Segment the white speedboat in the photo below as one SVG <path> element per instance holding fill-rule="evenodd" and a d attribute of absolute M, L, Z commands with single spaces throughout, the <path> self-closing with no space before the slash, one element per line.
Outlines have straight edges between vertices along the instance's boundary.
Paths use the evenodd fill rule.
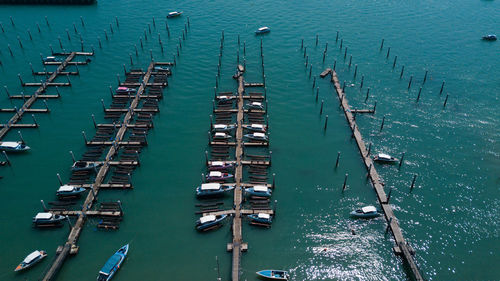
<path fill-rule="evenodd" d="M 375 218 L 379 216 L 380 216 L 380 214 L 374 206 L 366 206 L 359 209 L 355 210 L 350 213 L 351 216 L 358 218 L 364 218 L 366 219 Z"/>
<path fill-rule="evenodd" d="M 398 159 L 387 154 L 381 153 L 377 154 L 379 155 L 374 156 L 373 160 L 377 162 L 394 163 L 399 161 Z"/>
<path fill-rule="evenodd" d="M 268 137 L 263 133 L 257 132 L 255 132 L 251 134 L 245 134 L 244 136 L 249 139 L 251 140 L 258 141 L 267 141 L 268 139 Z"/>
<path fill-rule="evenodd" d="M 260 27 L 259 29 L 255 31 L 256 34 L 260 34 L 269 33 L 271 31 L 269 27 L 265 26 L 264 27 Z"/>
<path fill-rule="evenodd" d="M 4 142 L 0 142 L 0 150 L 4 151 L 13 152 L 19 152 L 26 151 L 30 149 L 29 145 L 28 147 L 24 142 L 2 141 Z"/>
<path fill-rule="evenodd" d="M 19 271 L 26 269 L 36 264 L 46 257 L 47 255 L 45 251 L 41 251 L 37 250 L 28 255 L 16 268 L 15 270 L 16 272 Z"/>
<path fill-rule="evenodd" d="M 173 12 L 168 13 L 167 18 L 172 18 L 177 17 L 181 15 L 182 15 L 183 12 L 181 11 L 182 12 L 177 11 L 173 11 Z"/>

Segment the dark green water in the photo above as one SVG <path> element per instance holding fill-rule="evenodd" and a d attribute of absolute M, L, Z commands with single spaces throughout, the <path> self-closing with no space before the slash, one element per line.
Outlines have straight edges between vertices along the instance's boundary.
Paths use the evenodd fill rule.
<path fill-rule="evenodd" d="M 130 53 L 135 66 L 145 68 L 150 60 L 150 49 L 156 61 L 170 61 L 187 17 L 169 20 L 172 37 L 168 40 L 164 16 L 171 10 L 183 10 L 191 19 L 191 29 L 172 77 L 141 158 L 141 165 L 133 175 L 134 189 L 129 191 L 102 191 L 100 200 L 122 200 L 126 216 L 118 231 L 98 231 L 93 220 L 88 221 L 79 241 L 80 253 L 68 260 L 57 280 L 93 280 L 101 266 L 113 252 L 126 242 L 131 244 L 129 256 L 115 280 L 216 280 L 215 255 L 219 257 L 223 280 L 230 280 L 230 255 L 224 250 L 232 235 L 228 226 L 208 234 L 197 234 L 193 227 L 196 216 L 194 190 L 204 169 L 204 154 L 215 79 L 220 32 L 224 29 L 226 37 L 220 90 L 235 90 L 236 84 L 232 78 L 236 61 L 237 35 L 246 43 L 247 81 L 260 81 L 259 39 L 252 34 L 261 25 L 272 27 L 272 33 L 263 37 L 269 105 L 271 147 L 277 188 L 273 196 L 278 202 L 278 215 L 271 229 L 263 230 L 244 225 L 243 234 L 250 247 L 242 261 L 242 279 L 255 280 L 254 271 L 269 267 L 288 269 L 294 280 L 407 280 L 399 259 L 391 253 L 392 238 L 384 233 L 386 224 L 383 220 L 353 221 L 347 215 L 354 207 L 376 203 L 376 197 L 365 177 L 365 171 L 329 81 L 318 80 L 320 101 L 316 102 L 300 48 L 300 39 L 304 37 L 315 76 L 336 59 L 340 79 L 357 85 L 345 89 L 354 108 L 369 108 L 377 100 L 377 114 L 357 117 L 364 139 L 373 143 L 373 151 L 384 151 L 398 156 L 404 150 L 406 162 L 403 167 L 376 167 L 392 192 L 391 201 L 406 237 L 417 253 L 416 260 L 426 278 L 438 280 L 491 280 L 500 275 L 499 249 L 499 121 L 497 88 L 500 84 L 499 45 L 478 40 L 485 33 L 498 33 L 499 1 L 307 1 L 216 1 L 154 1 L 145 5 L 142 1 L 102 1 L 90 7 L 0 6 L 0 16 L 5 32 L 0 34 L 0 85 L 7 85 L 10 93 L 20 93 L 17 72 L 27 81 L 32 81 L 29 63 L 41 71 L 40 54 L 49 55 L 49 44 L 59 51 L 58 35 L 67 51 L 81 48 L 72 23 L 81 34 L 87 50 L 94 46 L 96 54 L 91 64 L 80 68 L 81 77 L 72 77 L 73 87 L 61 90 L 63 99 L 50 101 L 51 114 L 36 116 L 41 129 L 22 131 L 24 138 L 33 149 L 30 153 L 11 157 L 14 166 L 1 168 L 0 209 L 0 280 L 37 280 L 68 234 L 68 228 L 40 231 L 31 228 L 30 218 L 42 208 L 38 200 L 53 201 L 58 184 L 56 173 L 68 180 L 71 150 L 80 156 L 85 150 L 81 130 L 93 136 L 92 113 L 103 122 L 101 99 L 110 104 L 109 86 L 116 86 L 118 72 L 123 80 L 123 64 L 130 67 Z M 45 249 L 50 257 L 26 273 L 14 274 L 13 268 L 33 249 Z M 348 49 L 346 62 L 334 39 L 338 30 Z M 0 103 L 5 108 L 21 104 L 2 93 Z M 152 29 L 142 51 L 139 40 L 149 23 Z M 415 102 L 426 69 L 430 71 L 419 102 Z M 358 68 L 357 79 L 353 82 L 353 69 L 347 66 L 350 54 Z M 418 174 L 416 189 L 408 193 L 413 174 Z M 329 42 L 326 63 L 321 63 L 325 42 Z M 341 189 L 346 172 L 349 176 L 347 190 L 342 194 Z M 339 167 L 334 169 L 337 151 L 343 152 Z M 158 44 L 158 32 L 166 47 L 163 55 Z M 327 132 L 322 132 L 326 113 L 329 117 Z M 318 115 L 321 100 L 325 101 L 324 115 Z M 386 119 L 383 131 L 378 132 L 383 115 Z M 359 90 L 361 75 L 365 75 L 363 90 Z M 407 90 L 410 75 L 414 75 L 411 90 Z M 15 129 L 6 139 L 18 139 Z M 399 79 L 402 64 L 406 66 L 403 79 Z M 446 83 L 443 95 L 438 93 L 444 79 Z M 395 54 L 398 58 L 396 69 L 391 69 Z M 367 86 L 372 94 L 364 104 Z M 385 38 L 384 50 L 379 51 L 381 38 Z M 449 98 L 445 111 L 442 105 L 447 94 Z M 24 50 L 19 47 L 17 36 L 23 41 Z M 11 115 L 1 113 L 2 123 Z M 139 57 L 135 56 L 134 44 L 139 47 Z M 113 23 L 116 15 L 119 19 L 119 28 Z M 315 46 L 315 34 L 319 36 L 319 46 Z M 80 15 L 85 21 L 85 28 L 80 24 Z M 31 31 L 33 41 L 29 40 L 27 29 Z M 156 18 L 156 30 L 152 24 L 152 17 Z M 102 50 L 98 46 L 98 36 L 102 41 Z M 392 47 L 387 60 L 387 47 Z"/>

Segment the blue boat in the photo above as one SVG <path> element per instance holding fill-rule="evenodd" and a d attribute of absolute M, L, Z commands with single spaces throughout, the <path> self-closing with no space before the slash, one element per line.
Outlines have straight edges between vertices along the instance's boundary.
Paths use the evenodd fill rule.
<path fill-rule="evenodd" d="M 106 263 L 102 268 L 99 273 L 99 276 L 97 277 L 97 281 L 105 281 L 110 280 L 119 268 L 122 263 L 127 255 L 129 248 L 129 244 L 126 244 L 117 251 L 114 255 L 110 257 Z"/>
<path fill-rule="evenodd" d="M 287 271 L 279 270 L 263 270 L 256 272 L 256 274 L 265 279 L 274 280 L 288 280 L 289 276 L 289 275 Z"/>
<path fill-rule="evenodd" d="M 367 206 L 360 209 L 355 210 L 350 213 L 350 215 L 356 218 L 361 218 L 366 219 L 375 218 L 381 215 L 374 206 Z"/>
<path fill-rule="evenodd" d="M 269 27 L 265 26 L 264 27 L 260 27 L 259 29 L 255 31 L 256 34 L 260 34 L 269 33 L 271 31 Z"/>
<path fill-rule="evenodd" d="M 77 197 L 81 195 L 82 193 L 86 191 L 87 190 L 83 187 L 77 187 L 69 185 L 62 185 L 64 186 L 60 186 L 56 193 L 56 195 L 60 198 Z"/>
<path fill-rule="evenodd" d="M 245 189 L 245 193 L 249 194 L 250 196 L 265 197 L 271 197 L 272 193 L 272 192 L 267 186 L 263 185 L 255 185 L 255 186 L 248 188 Z"/>
<path fill-rule="evenodd" d="M 30 149 L 29 145 L 28 147 L 24 142 L 6 141 L 2 141 L 4 142 L 0 142 L 0 151 L 13 152 L 22 152 L 26 151 Z"/>
<path fill-rule="evenodd" d="M 269 214 L 263 213 L 259 213 L 257 214 L 251 214 L 247 216 L 252 222 L 254 222 L 262 224 L 271 224 L 272 222 L 272 216 Z"/>
<path fill-rule="evenodd" d="M 222 221 L 228 216 L 225 214 L 221 215 L 210 215 L 202 216 L 196 223 L 196 229 L 199 231 L 205 231 L 209 230 L 213 227 L 217 226 L 222 223 Z"/>
<path fill-rule="evenodd" d="M 213 197 L 222 196 L 225 192 L 230 191 L 234 189 L 234 186 L 223 186 L 219 183 L 206 183 L 199 186 L 196 189 L 196 196 L 201 198 L 204 197 Z"/>

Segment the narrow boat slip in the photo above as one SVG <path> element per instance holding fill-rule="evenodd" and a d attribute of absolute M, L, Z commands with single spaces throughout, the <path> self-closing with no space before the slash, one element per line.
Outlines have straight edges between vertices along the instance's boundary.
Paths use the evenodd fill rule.
<path fill-rule="evenodd" d="M 106 281 L 111 280 L 114 275 L 120 267 L 126 257 L 128 253 L 129 248 L 129 244 L 127 244 L 122 247 L 112 256 L 111 256 L 99 272 L 99 274 L 97 278 L 97 281 Z"/>

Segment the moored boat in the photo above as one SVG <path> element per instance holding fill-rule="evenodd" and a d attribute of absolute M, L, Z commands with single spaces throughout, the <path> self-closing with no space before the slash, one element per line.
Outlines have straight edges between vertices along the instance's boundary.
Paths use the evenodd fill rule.
<path fill-rule="evenodd" d="M 76 197 L 81 195 L 86 189 L 82 187 L 77 187 L 69 185 L 62 185 L 64 186 L 60 186 L 56 193 L 57 196 L 61 198 L 66 197 Z"/>
<path fill-rule="evenodd" d="M 56 57 L 52 56 L 48 56 L 44 58 L 43 61 L 44 62 L 57 62 L 57 61 Z"/>
<path fill-rule="evenodd" d="M 247 216 L 252 222 L 255 222 L 263 224 L 271 224 L 272 222 L 272 216 L 269 214 L 263 213 L 259 213 L 257 214 L 251 214 Z"/>
<path fill-rule="evenodd" d="M 271 197 L 272 193 L 271 189 L 264 185 L 256 185 L 252 187 L 250 187 L 245 189 L 245 193 L 249 194 L 250 196 L 265 197 Z"/>
<path fill-rule="evenodd" d="M 220 172 L 221 171 L 211 171 L 206 177 L 207 181 L 223 181 L 234 177 L 232 174 Z"/>
<path fill-rule="evenodd" d="M 183 12 L 174 11 L 169 13 L 168 12 L 167 18 L 172 18 L 177 17 L 181 15 L 182 15 Z"/>
<path fill-rule="evenodd" d="M 260 34 L 269 33 L 271 31 L 269 27 L 266 26 L 258 28 L 255 32 L 256 34 Z"/>
<path fill-rule="evenodd" d="M 2 141 L 1 143 L 0 141 L 0 150 L 4 151 L 13 152 L 21 152 L 26 151 L 30 149 L 30 147 L 28 146 L 23 142 L 6 141 Z"/>
<path fill-rule="evenodd" d="M 206 183 L 199 186 L 196 189 L 196 196 L 201 198 L 202 197 L 214 197 L 221 196 L 226 192 L 230 191 L 234 189 L 234 186 L 224 186 L 219 183 Z"/>
<path fill-rule="evenodd" d="M 252 102 L 247 105 L 249 109 L 256 109 L 263 110 L 264 108 L 263 104 L 260 102 Z"/>
<path fill-rule="evenodd" d="M 34 216 L 32 221 L 34 225 L 34 226 L 39 227 L 60 226 L 62 222 L 66 217 L 61 215 L 55 215 L 51 213 L 45 212 L 40 212 L 42 213 L 38 213 L 35 217 Z"/>
<path fill-rule="evenodd" d="M 373 160 L 377 162 L 392 163 L 398 162 L 399 161 L 398 159 L 387 154 L 381 153 L 379 153 L 379 154 L 373 157 Z"/>
<path fill-rule="evenodd" d="M 227 102 L 232 100 L 237 98 L 235 96 L 231 96 L 223 95 L 222 96 L 218 96 L 216 97 L 219 102 Z"/>
<path fill-rule="evenodd" d="M 125 87 L 118 87 L 115 92 L 118 94 L 125 94 L 132 93 L 136 92 L 136 89 Z"/>
<path fill-rule="evenodd" d="M 170 67 L 162 66 L 155 66 L 154 69 L 154 71 L 163 72 L 169 72 L 171 71 Z"/>
<path fill-rule="evenodd" d="M 267 127 L 265 126 L 267 125 L 259 124 L 251 124 L 249 125 L 245 125 L 243 126 L 244 128 L 245 129 L 256 132 L 262 132 L 262 133 L 266 132 Z"/>
<path fill-rule="evenodd" d="M 262 270 L 255 273 L 258 275 L 266 279 L 273 280 L 288 280 L 289 276 L 288 272 L 283 270 L 274 270 L 270 269 L 272 270 Z"/>
<path fill-rule="evenodd" d="M 246 134 L 243 136 L 251 140 L 258 141 L 267 141 L 268 139 L 268 137 L 263 133 L 257 132 L 255 132 L 250 134 Z"/>
<path fill-rule="evenodd" d="M 78 171 L 89 170 L 93 170 L 101 166 L 103 164 L 101 163 L 90 162 L 84 161 L 78 161 L 74 162 L 71 168 L 72 171 Z"/>
<path fill-rule="evenodd" d="M 482 39 L 486 41 L 495 41 L 497 40 L 497 36 L 494 34 L 489 34 L 482 37 Z"/>
<path fill-rule="evenodd" d="M 114 255 L 110 257 L 103 267 L 101 269 L 97 278 L 97 281 L 106 281 L 111 280 L 111 279 L 116 272 L 120 267 L 120 266 L 126 257 L 129 249 L 129 244 L 126 244 L 117 251 Z"/>
<path fill-rule="evenodd" d="M 36 264 L 46 257 L 47 255 L 45 251 L 36 250 L 28 255 L 15 269 L 16 272 L 19 271 L 26 269 Z"/>
<path fill-rule="evenodd" d="M 357 209 L 351 212 L 350 215 L 357 218 L 367 218 L 365 219 L 374 218 L 380 216 L 380 214 L 374 206 L 366 206 L 359 209 Z"/>
<path fill-rule="evenodd" d="M 215 124 L 212 126 L 214 131 L 221 132 L 225 132 L 230 131 L 236 128 L 236 125 L 232 124 Z"/>
<path fill-rule="evenodd" d="M 234 169 L 234 164 L 230 163 L 226 163 L 222 161 L 213 161 L 208 165 L 208 169 L 211 171 L 223 171 L 227 170 Z"/>
<path fill-rule="evenodd" d="M 224 214 L 222 215 L 209 215 L 203 216 L 199 219 L 197 220 L 196 225 L 196 229 L 200 231 L 208 230 L 209 228 L 214 227 L 222 223 L 223 221 L 227 216 L 228 215 Z"/>
<path fill-rule="evenodd" d="M 232 136 L 223 132 L 216 132 L 213 137 L 216 140 L 227 140 L 231 138 Z"/>

